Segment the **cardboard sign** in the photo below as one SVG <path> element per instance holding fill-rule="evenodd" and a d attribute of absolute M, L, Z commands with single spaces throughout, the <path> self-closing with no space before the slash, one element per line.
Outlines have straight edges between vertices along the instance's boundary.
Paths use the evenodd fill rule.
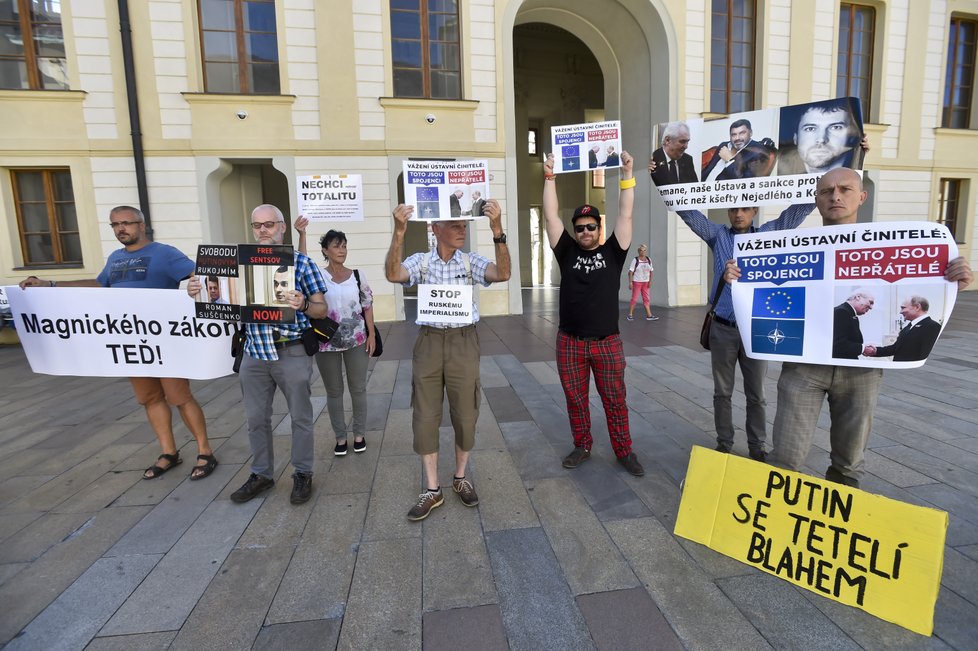
<path fill-rule="evenodd" d="M 441 324 L 464 325 L 473 323 L 473 285 L 448 285 L 418 284 L 418 307 L 417 324 L 424 324 L 437 323 Z"/>
<path fill-rule="evenodd" d="M 194 313 L 194 303 L 183 290 L 103 288 L 31 288 L 24 290 L 14 286 L 5 288 L 10 300 L 19 337 L 34 373 L 96 377 L 173 377 L 195 379 L 217 378 L 232 373 L 233 359 L 230 354 L 231 338 L 236 329 L 235 323 L 198 319 Z"/>
<path fill-rule="evenodd" d="M 924 635 L 932 634 L 934 609 L 940 586 L 948 515 L 944 512 L 901 502 L 803 474 L 695 446 L 692 451 L 674 534 L 707 546 L 716 551 L 833 600 L 859 608 L 878 617 Z"/>
<path fill-rule="evenodd" d="M 300 176 L 296 178 L 298 214 L 307 217 L 311 222 L 342 221 L 364 221 L 362 183 L 362 176 L 358 174 L 343 175 L 322 175 Z"/>
<path fill-rule="evenodd" d="M 296 317 L 295 311 L 288 303 L 288 296 L 295 288 L 295 255 L 292 246 L 278 245 L 240 244 L 236 245 L 199 245 L 194 272 L 200 279 L 202 289 L 196 299 L 196 314 L 197 318 L 253 323 L 295 323 Z"/>
<path fill-rule="evenodd" d="M 758 359 L 879 368 L 912 368 L 923 364 L 952 312 L 958 286 L 943 279 L 947 263 L 958 255 L 956 242 L 944 225 L 928 222 L 873 222 L 788 231 L 773 231 L 735 236 L 734 252 L 742 277 L 731 288 L 738 326 L 748 355 Z"/>

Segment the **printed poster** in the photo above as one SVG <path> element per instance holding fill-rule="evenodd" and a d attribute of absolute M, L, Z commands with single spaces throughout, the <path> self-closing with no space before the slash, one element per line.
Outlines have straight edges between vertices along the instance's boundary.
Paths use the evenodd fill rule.
<path fill-rule="evenodd" d="M 345 174 L 341 175 L 320 175 L 298 176 L 296 182 L 298 193 L 297 202 L 298 214 L 306 217 L 312 222 L 351 222 L 364 221 L 362 185 L 362 176 L 358 174 Z"/>
<path fill-rule="evenodd" d="M 943 279 L 948 262 L 958 256 L 957 245 L 945 226 L 931 222 L 891 222 L 841 225 L 816 228 L 736 235 L 734 251 L 742 277 L 731 285 L 736 319 L 747 354 L 753 358 L 846 366 L 889 368 L 913 368 L 923 364 L 951 315 L 958 286 Z"/>
<path fill-rule="evenodd" d="M 941 580 L 948 515 L 942 511 L 906 503 L 792 471 L 696 446 L 692 450 L 674 534 L 707 546 L 716 551 L 827 598 L 852 606 L 923 635 L 932 635 L 934 611 Z"/>
<path fill-rule="evenodd" d="M 198 318 L 250 323 L 295 323 L 295 310 L 288 304 L 288 297 L 295 289 L 294 249 L 290 246 L 280 245 L 240 244 L 236 245 L 198 245 L 195 273 L 200 279 L 202 290 L 196 298 L 196 314 Z"/>
<path fill-rule="evenodd" d="M 415 208 L 411 221 L 431 221 L 457 219 L 473 220 L 484 216 L 484 206 L 489 197 L 489 176 L 487 160 L 469 161 L 403 161 L 403 171 L 405 202 Z"/>
<path fill-rule="evenodd" d="M 666 207 L 672 211 L 784 204 L 814 203 L 816 182 L 823 173 L 840 166 L 861 170 L 864 154 L 860 145 L 863 129 L 860 101 L 856 98 L 840 98 L 831 100 L 733 114 L 720 119 L 679 121 L 659 124 L 654 131 L 652 160 L 655 164 L 652 179 Z"/>
<path fill-rule="evenodd" d="M 557 126 L 551 127 L 551 150 L 554 156 L 554 173 L 576 172 L 620 167 L 621 139 L 621 130 L 620 121 L 606 121 L 602 122 Z"/>
<path fill-rule="evenodd" d="M 236 328 L 235 323 L 200 319 L 194 314 L 194 303 L 183 290 L 110 288 L 30 288 L 22 290 L 17 286 L 5 287 L 12 308 L 19 338 L 34 373 L 94 377 L 172 377 L 196 379 L 218 378 L 231 373 L 233 360 L 230 354 L 231 338 Z"/>

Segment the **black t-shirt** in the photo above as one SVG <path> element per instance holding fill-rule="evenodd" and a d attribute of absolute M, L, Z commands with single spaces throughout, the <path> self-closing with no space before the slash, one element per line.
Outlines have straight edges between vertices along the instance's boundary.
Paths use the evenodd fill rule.
<path fill-rule="evenodd" d="M 565 230 L 553 250 L 561 272 L 559 312 L 559 329 L 567 334 L 582 337 L 608 336 L 619 333 L 618 323 L 620 279 L 628 251 L 620 247 L 614 233 L 602 245 L 590 251 L 581 250 L 575 239 Z"/>

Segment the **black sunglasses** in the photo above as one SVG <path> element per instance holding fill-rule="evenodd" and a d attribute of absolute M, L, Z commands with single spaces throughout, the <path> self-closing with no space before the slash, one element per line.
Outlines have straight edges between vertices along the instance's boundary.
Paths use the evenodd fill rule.
<path fill-rule="evenodd" d="M 586 230 L 592 232 L 598 229 L 598 224 L 594 223 L 588 223 L 586 224 L 578 224 L 574 226 L 575 232 L 580 234 Z"/>

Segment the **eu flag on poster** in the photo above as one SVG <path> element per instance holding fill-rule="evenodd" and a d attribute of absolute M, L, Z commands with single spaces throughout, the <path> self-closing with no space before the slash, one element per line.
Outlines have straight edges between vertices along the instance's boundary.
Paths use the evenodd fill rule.
<path fill-rule="evenodd" d="M 786 288 L 755 288 L 753 295 L 752 317 L 787 319 L 804 319 L 805 303 L 805 287 L 788 287 Z"/>
<path fill-rule="evenodd" d="M 417 190 L 417 201 L 433 201 L 437 202 L 439 199 L 438 187 L 419 187 Z"/>
<path fill-rule="evenodd" d="M 751 318 L 751 340 L 752 352 L 759 353 L 799 356 L 803 355 L 804 333 L 804 320 L 763 319 L 757 318 Z"/>

